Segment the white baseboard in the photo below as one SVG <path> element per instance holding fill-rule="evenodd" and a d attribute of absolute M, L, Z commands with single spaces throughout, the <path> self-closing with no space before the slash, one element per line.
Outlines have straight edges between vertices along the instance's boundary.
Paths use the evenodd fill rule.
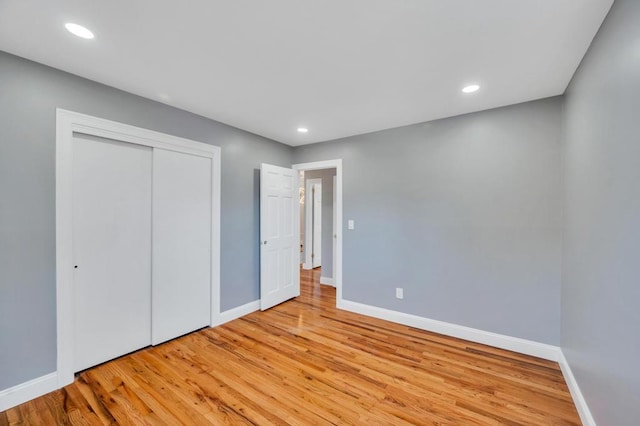
<path fill-rule="evenodd" d="M 568 362 L 560 347 L 523 339 L 430 319 L 414 315 L 377 307 L 346 300 L 338 300 L 338 308 L 357 313 L 437 333 L 513 351 L 553 361 L 558 362 L 565 380 L 569 389 L 581 420 L 584 426 L 597 426 Z"/>
<path fill-rule="evenodd" d="M 60 388 L 58 381 L 57 371 L 44 376 L 28 381 L 4 390 L 0 391 L 0 412 L 1 412 Z M 256 311 L 260 309 L 260 301 L 257 300 L 226 311 L 221 313 L 219 320 L 215 325 L 220 325 Z"/>
<path fill-rule="evenodd" d="M 256 311 L 260 309 L 260 300 L 256 300 L 229 310 L 220 313 L 219 321 L 213 326 L 221 325 L 225 323 L 241 317 Z"/>
<path fill-rule="evenodd" d="M 7 389 L 0 391 L 0 412 L 4 411 L 23 403 L 58 389 L 58 384 L 57 373 L 53 372 L 17 385 Z"/>
<path fill-rule="evenodd" d="M 313 269 L 311 264 L 304 262 L 303 261 L 302 268 L 305 270 L 309 270 Z"/>
<path fill-rule="evenodd" d="M 561 353 L 560 348 L 556 346 L 504 335 L 426 318 L 414 315 L 368 305 L 343 299 L 338 301 L 338 308 L 357 313 L 437 333 L 475 342 L 553 361 L 558 361 Z"/>
<path fill-rule="evenodd" d="M 335 286 L 333 278 L 325 277 L 321 276 L 320 279 L 320 284 Z"/>
<path fill-rule="evenodd" d="M 585 399 L 574 376 L 567 360 L 563 353 L 561 352 L 558 362 L 562 371 L 564 377 L 571 394 L 581 420 L 584 426 L 596 426 L 595 421 L 589 409 Z"/>
<path fill-rule="evenodd" d="M 338 308 L 349 311 L 417 328 L 517 352 L 541 358 L 558 362 L 577 409 L 582 422 L 586 426 L 596 426 L 587 404 L 567 360 L 559 347 L 449 323 L 400 312 L 354 302 L 342 299 L 338 301 Z M 4 411 L 55 390 L 59 389 L 57 373 L 53 372 L 1 391 L 0 392 L 0 412 Z M 260 301 L 256 300 L 221 313 L 218 325 L 231 321 L 260 309 Z"/>

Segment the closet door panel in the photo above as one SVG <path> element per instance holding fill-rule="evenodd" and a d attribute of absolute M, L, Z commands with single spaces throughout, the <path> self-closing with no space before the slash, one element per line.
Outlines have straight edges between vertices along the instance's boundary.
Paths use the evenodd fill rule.
<path fill-rule="evenodd" d="M 73 140 L 73 255 L 75 267 L 73 281 L 74 303 L 74 348 L 73 363 L 74 371 L 79 371 L 149 345 L 151 341 L 151 232 L 152 148 L 84 135 L 76 135 Z"/>
<path fill-rule="evenodd" d="M 152 300 L 152 343 L 157 344 L 209 325 L 211 316 L 211 281 L 212 163 L 210 158 L 155 148 L 153 152 L 153 203 Z"/>

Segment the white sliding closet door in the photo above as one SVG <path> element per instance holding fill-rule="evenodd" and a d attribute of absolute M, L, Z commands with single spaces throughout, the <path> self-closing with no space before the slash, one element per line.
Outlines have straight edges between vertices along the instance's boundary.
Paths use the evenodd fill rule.
<path fill-rule="evenodd" d="M 212 188 L 212 158 L 155 148 L 153 155 L 153 261 L 152 324 L 152 343 L 157 344 L 206 326 L 210 324 L 211 312 Z"/>
<path fill-rule="evenodd" d="M 73 319 L 74 329 L 73 371 L 79 371 L 151 344 L 151 205 L 152 183 L 152 150 L 148 147 L 104 139 L 92 136 L 75 134 L 73 138 L 72 194 L 73 234 L 73 299 L 75 310 Z"/>

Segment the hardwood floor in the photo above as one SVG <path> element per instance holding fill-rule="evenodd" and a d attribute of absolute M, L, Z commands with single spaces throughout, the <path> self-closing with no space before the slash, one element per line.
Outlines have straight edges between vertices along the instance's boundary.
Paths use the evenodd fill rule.
<path fill-rule="evenodd" d="M 258 425 L 285 424 L 301 425 L 324 424 L 404 425 L 408 424 L 515 425 L 575 425 L 581 423 L 563 378 L 556 363 L 439 335 L 335 309 L 335 289 L 318 285 L 320 273 L 316 271 L 301 271 L 302 296 L 263 312 L 257 312 L 219 327 L 202 330 L 153 348 L 148 348 L 82 372 L 71 385 L 0 414 L 0 424 L 74 425 L 141 424 L 254 424 Z"/>

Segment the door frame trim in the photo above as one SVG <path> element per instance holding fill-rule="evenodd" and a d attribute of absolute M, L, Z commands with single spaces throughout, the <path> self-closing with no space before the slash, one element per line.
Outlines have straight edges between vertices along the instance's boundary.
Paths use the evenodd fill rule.
<path fill-rule="evenodd" d="M 334 284 L 336 288 L 336 306 L 341 307 L 343 299 L 342 294 L 343 282 L 342 278 L 343 248 L 342 222 L 343 214 L 343 178 L 342 159 L 328 160 L 295 164 L 291 167 L 297 171 L 306 171 L 335 168 L 336 170 L 336 202 L 334 206 L 336 219 L 334 224 L 336 231 L 336 248 L 334 270 Z"/>
<path fill-rule="evenodd" d="M 211 159 L 213 169 L 211 187 L 212 192 L 211 261 L 211 313 L 210 324 L 214 325 L 220 322 L 220 207 L 221 181 L 221 151 L 219 147 L 117 122 L 57 108 L 56 113 L 56 277 L 57 379 L 59 388 L 72 383 L 74 379 L 73 362 L 73 342 L 74 312 L 73 289 L 73 265 L 72 172 L 73 159 L 72 144 L 74 133 L 78 133 L 140 145 L 206 157 Z"/>
<path fill-rule="evenodd" d="M 313 251 L 313 234 L 314 232 L 312 220 L 313 214 L 313 206 L 309 208 L 308 200 L 311 200 L 313 205 L 316 201 L 312 198 L 308 198 L 311 193 L 312 195 L 312 188 L 314 184 L 318 184 L 322 185 L 322 178 L 305 179 L 305 203 L 304 207 L 305 223 L 305 238 L 304 247 L 305 261 L 302 269 L 309 270 L 314 268 L 311 254 Z M 311 251 L 308 251 L 307 248 L 311 248 Z"/>

